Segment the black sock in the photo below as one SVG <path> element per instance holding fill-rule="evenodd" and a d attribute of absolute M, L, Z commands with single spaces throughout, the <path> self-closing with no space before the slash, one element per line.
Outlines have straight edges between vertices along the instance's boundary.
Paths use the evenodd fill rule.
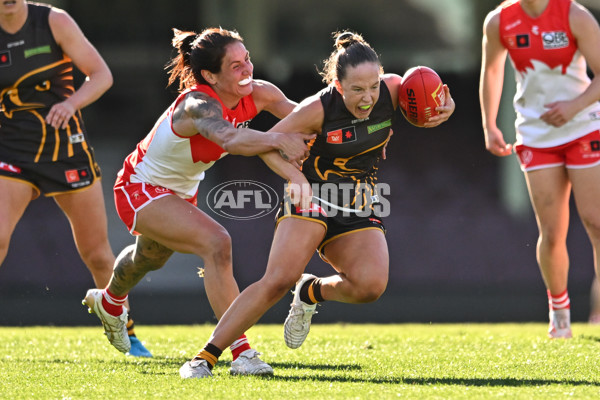
<path fill-rule="evenodd" d="M 321 278 L 313 278 L 306 281 L 303 285 L 300 290 L 300 300 L 307 304 L 313 304 L 324 301 L 324 300 L 321 294 Z M 313 297 L 311 299 L 311 291 Z"/>
<path fill-rule="evenodd" d="M 194 358 L 195 360 L 199 359 L 203 359 L 207 361 L 208 367 L 212 370 L 218 359 L 222 353 L 220 349 L 211 343 L 208 343 Z"/>

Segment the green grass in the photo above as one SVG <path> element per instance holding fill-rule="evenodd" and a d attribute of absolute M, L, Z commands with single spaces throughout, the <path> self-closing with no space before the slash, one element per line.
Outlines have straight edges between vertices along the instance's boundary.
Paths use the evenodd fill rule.
<path fill-rule="evenodd" d="M 261 357 L 274 367 L 275 375 L 269 378 L 229 376 L 230 351 L 226 350 L 215 370 L 213 379 L 181 380 L 177 369 L 201 348 L 213 329 L 212 325 L 184 326 L 139 326 L 136 332 L 154 354 L 153 359 L 138 359 L 124 356 L 110 346 L 98 327 L 0 327 L 0 398 L 5 399 L 223 399 L 483 399 L 495 398 L 516 399 L 600 399 L 600 327 L 574 323 L 574 339 L 549 341 L 545 336 L 546 324 L 410 324 L 386 325 L 364 324 L 332 325 L 314 324 L 306 343 L 299 350 L 290 350 L 283 344 L 281 325 L 258 325 L 247 333 L 253 346 L 265 354 Z"/>

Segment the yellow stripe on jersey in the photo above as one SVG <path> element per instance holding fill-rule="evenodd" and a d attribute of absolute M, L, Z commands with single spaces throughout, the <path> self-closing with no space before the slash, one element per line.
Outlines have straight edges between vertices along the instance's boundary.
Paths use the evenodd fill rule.
<path fill-rule="evenodd" d="M 45 143 L 47 134 L 47 131 L 45 122 L 43 118 L 37 111 L 33 110 L 29 110 L 29 113 L 30 112 L 39 119 L 42 129 L 42 137 L 38 151 L 34 160 L 35 163 L 39 162 Z"/>
<path fill-rule="evenodd" d="M 60 139 L 59 130 L 58 128 L 54 128 L 55 141 L 54 152 L 53 151 L 52 162 L 57 161 L 58 157 L 58 154 L 60 146 Z"/>

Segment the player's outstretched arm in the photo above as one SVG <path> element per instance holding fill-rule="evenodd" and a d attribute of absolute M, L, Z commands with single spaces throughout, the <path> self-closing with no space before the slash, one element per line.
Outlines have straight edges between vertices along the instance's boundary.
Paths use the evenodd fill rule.
<path fill-rule="evenodd" d="M 305 141 L 310 140 L 315 135 L 299 134 L 284 134 L 277 132 L 263 132 L 247 128 L 236 128 L 222 117 L 222 109 L 219 102 L 206 94 L 199 92 L 190 92 L 176 108 L 173 118 L 174 131 L 183 136 L 192 136 L 198 133 L 217 144 L 230 154 L 253 156 L 273 150 L 280 150 L 289 160 L 298 162 L 304 158 L 308 148 Z"/>

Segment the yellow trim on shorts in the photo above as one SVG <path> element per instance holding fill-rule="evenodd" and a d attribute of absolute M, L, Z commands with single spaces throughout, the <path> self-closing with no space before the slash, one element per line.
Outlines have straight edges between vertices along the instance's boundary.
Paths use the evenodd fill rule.
<path fill-rule="evenodd" d="M 33 198 L 33 199 L 37 198 L 41 194 L 41 190 L 35 185 L 29 181 L 13 177 L 6 176 L 0 175 L 0 179 L 3 179 L 15 181 L 22 183 L 24 183 L 30 186 L 35 190 L 36 194 Z"/>
<path fill-rule="evenodd" d="M 70 194 L 79 192 L 84 191 L 92 187 L 96 182 L 100 182 L 101 181 L 101 177 L 95 177 L 94 175 L 94 178 L 91 184 L 81 188 L 79 188 L 72 190 L 56 192 L 46 193 L 43 195 L 46 197 L 53 197 L 57 195 L 66 194 Z"/>
<path fill-rule="evenodd" d="M 334 240 L 347 235 L 358 232 L 368 230 L 378 230 L 382 232 L 385 236 L 385 231 L 380 227 L 365 227 L 367 228 L 362 228 L 345 232 L 334 236 L 328 239 L 321 244 L 318 248 L 318 253 L 321 259 L 326 262 L 329 263 L 324 254 L 323 249 L 325 246 Z"/>
<path fill-rule="evenodd" d="M 285 215 L 277 219 L 275 228 L 276 230 L 278 226 L 280 222 L 280 221 L 286 218 L 293 218 L 305 220 L 318 223 L 325 227 L 326 232 L 327 230 L 327 225 L 325 222 L 318 219 L 307 217 L 295 215 Z"/>

